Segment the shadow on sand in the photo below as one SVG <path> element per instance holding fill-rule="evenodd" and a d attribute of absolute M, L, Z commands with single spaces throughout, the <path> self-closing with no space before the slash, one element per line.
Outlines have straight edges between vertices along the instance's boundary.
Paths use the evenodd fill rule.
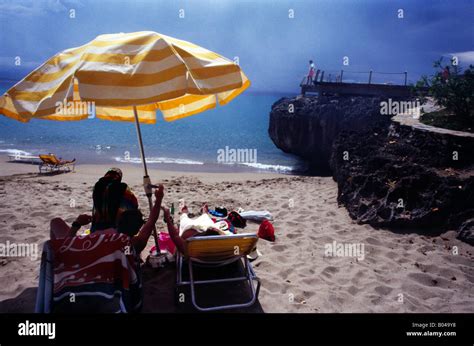
<path fill-rule="evenodd" d="M 143 312 L 197 312 L 192 303 L 190 286 L 183 286 L 177 289 L 175 284 L 176 278 L 176 272 L 174 264 L 163 269 L 155 270 L 151 268 L 147 267 L 142 271 L 144 286 L 144 305 Z M 222 283 L 210 285 L 199 285 L 196 289 L 196 300 L 201 307 L 206 307 L 214 305 L 226 305 L 243 303 L 250 300 L 250 295 L 248 283 L 244 282 Z M 205 269 L 196 268 L 195 272 L 195 280 L 206 279 L 211 279 L 243 275 L 243 267 L 240 261 L 235 263 L 221 268 Z M 251 307 L 225 310 L 220 310 L 220 312 L 260 313 L 264 312 L 258 300 Z M 187 265 L 183 271 L 183 279 L 188 280 Z"/>
<path fill-rule="evenodd" d="M 147 266 L 142 267 L 143 286 L 144 296 L 143 313 L 190 313 L 199 311 L 193 307 L 189 287 L 181 288 L 178 294 L 175 283 L 176 277 L 176 273 L 175 266 L 170 264 L 167 267 L 159 269 L 153 269 Z M 209 286 L 205 285 L 197 288 L 196 295 L 198 301 L 201 306 L 206 306 L 223 303 L 227 304 L 236 303 L 241 303 L 250 299 L 247 283 L 223 283 L 217 285 Z M 35 309 L 36 295 L 37 287 L 29 287 L 22 291 L 17 297 L 5 300 L 0 302 L 0 313 L 32 313 Z M 258 300 L 253 306 L 239 309 L 222 310 L 219 312 L 262 313 L 264 312 Z M 198 278 L 222 276 L 222 271 L 213 271 L 210 276 L 208 271 L 197 270 L 196 277 Z M 241 266 L 236 265 L 226 270 L 226 274 L 233 275 L 241 271 Z M 178 297 L 184 297 L 184 302 L 178 302 Z M 179 295 L 179 293 L 184 293 L 184 295 Z"/>
<path fill-rule="evenodd" d="M 5 300 L 0 302 L 0 313 L 32 313 L 35 309 L 36 295 L 37 287 L 29 287 L 22 291 L 17 297 Z"/>

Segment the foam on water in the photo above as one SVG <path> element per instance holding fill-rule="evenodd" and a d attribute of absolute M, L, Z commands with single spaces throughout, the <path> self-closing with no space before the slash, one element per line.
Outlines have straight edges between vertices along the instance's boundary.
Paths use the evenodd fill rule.
<path fill-rule="evenodd" d="M 17 149 L 0 149 L 0 153 L 6 153 L 8 155 L 34 155 L 30 152 L 29 152 Z"/>
<path fill-rule="evenodd" d="M 239 163 L 239 164 L 254 168 L 256 168 L 262 170 L 268 170 L 280 172 L 292 172 L 294 169 L 294 167 L 281 165 L 277 165 L 258 163 Z"/>
<path fill-rule="evenodd" d="M 294 167 L 289 166 L 268 164 L 260 163 L 219 163 L 225 165 L 242 165 L 260 170 L 269 171 L 282 172 L 286 172 L 288 173 L 293 171 Z M 153 164 L 157 163 L 164 164 L 196 165 L 204 165 L 205 163 L 201 161 L 197 161 L 185 159 L 164 157 L 147 157 L 145 161 L 149 164 Z M 142 162 L 141 157 L 131 157 L 127 159 L 123 157 L 114 157 L 115 161 L 122 163 L 141 164 Z"/>
<path fill-rule="evenodd" d="M 187 165 L 202 165 L 205 163 L 203 162 L 190 160 L 177 158 L 159 157 L 146 157 L 146 162 L 151 164 L 154 163 L 180 164 Z M 115 157 L 115 161 L 122 163 L 142 164 L 142 161 L 140 157 L 131 157 L 127 159 L 123 157 Z"/>

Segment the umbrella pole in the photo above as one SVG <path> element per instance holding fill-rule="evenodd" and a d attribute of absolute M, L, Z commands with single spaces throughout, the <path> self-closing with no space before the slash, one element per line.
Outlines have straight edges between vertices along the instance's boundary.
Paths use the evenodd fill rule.
<path fill-rule="evenodd" d="M 134 115 L 137 134 L 139 144 L 141 159 L 143 164 L 144 172 L 143 182 L 145 193 L 147 197 L 150 211 L 151 212 L 153 206 L 152 199 L 152 190 L 150 176 L 149 178 L 146 162 L 143 143 L 142 138 L 140 126 L 136 106 L 133 106 Z M 156 251 L 158 255 L 160 252 L 156 228 L 154 225 L 153 232 L 153 236 L 155 241 Z"/>

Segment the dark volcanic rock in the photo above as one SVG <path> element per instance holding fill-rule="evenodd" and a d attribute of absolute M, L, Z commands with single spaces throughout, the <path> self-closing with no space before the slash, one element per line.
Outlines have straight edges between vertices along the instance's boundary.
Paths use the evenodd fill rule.
<path fill-rule="evenodd" d="M 363 133 L 346 132 L 341 134 L 335 142 L 331 162 L 334 178 L 338 185 L 338 202 L 346 206 L 352 218 L 360 222 L 380 226 L 412 227 L 437 229 L 458 228 L 462 222 L 474 216 L 474 143 L 473 138 L 468 138 L 417 130 L 397 123 L 393 123 L 387 128 L 380 127 L 371 129 Z M 453 151 L 458 151 L 458 160 L 453 160 Z M 348 160 L 344 160 L 344 154 L 348 155 Z"/>
<path fill-rule="evenodd" d="M 463 223 L 459 229 L 459 232 L 457 238 L 469 244 L 474 246 L 474 219 L 469 219 Z"/>
<path fill-rule="evenodd" d="M 349 129 L 356 131 L 365 129 L 380 123 L 389 124 L 389 118 L 380 115 L 380 103 L 384 99 L 377 97 L 341 97 L 312 96 L 314 97 L 282 98 L 273 105 L 270 115 L 269 134 L 276 146 L 285 152 L 295 154 L 307 160 L 312 171 L 329 171 L 329 162 L 334 141 L 342 130 Z"/>
<path fill-rule="evenodd" d="M 269 135 L 279 149 L 297 155 L 307 160 L 313 173 L 331 172 L 338 185 L 338 202 L 346 207 L 351 217 L 359 222 L 379 226 L 424 230 L 428 233 L 448 229 L 459 229 L 458 238 L 472 245 L 474 236 L 474 137 L 429 131 L 400 124 L 380 114 L 380 102 L 387 99 L 377 97 L 317 96 L 313 97 L 284 98 L 274 103 L 270 116 Z"/>

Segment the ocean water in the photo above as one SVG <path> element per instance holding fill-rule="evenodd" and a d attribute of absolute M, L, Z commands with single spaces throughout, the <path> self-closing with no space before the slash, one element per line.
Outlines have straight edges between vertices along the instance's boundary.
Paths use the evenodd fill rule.
<path fill-rule="evenodd" d="M 296 157 L 282 152 L 273 144 L 268 134 L 269 114 L 272 104 L 281 97 L 290 95 L 254 93 L 247 92 L 242 94 L 227 105 L 193 116 L 170 123 L 164 121 L 159 112 L 156 125 L 141 125 L 147 163 L 152 168 L 191 171 L 220 171 L 239 172 L 243 171 L 262 172 L 299 172 L 305 169 L 304 163 Z M 134 123 L 105 121 L 97 119 L 91 119 L 75 122 L 60 122 L 34 119 L 25 124 L 0 115 L 0 154 L 20 152 L 33 154 L 52 153 L 65 159 L 77 158 L 78 163 L 100 163 L 112 165 L 117 162 L 133 165 L 141 165 L 140 155 Z M 0 91 L 2 95 L 15 82 L 0 82 Z M 232 156 L 233 150 L 241 150 L 239 155 Z"/>

